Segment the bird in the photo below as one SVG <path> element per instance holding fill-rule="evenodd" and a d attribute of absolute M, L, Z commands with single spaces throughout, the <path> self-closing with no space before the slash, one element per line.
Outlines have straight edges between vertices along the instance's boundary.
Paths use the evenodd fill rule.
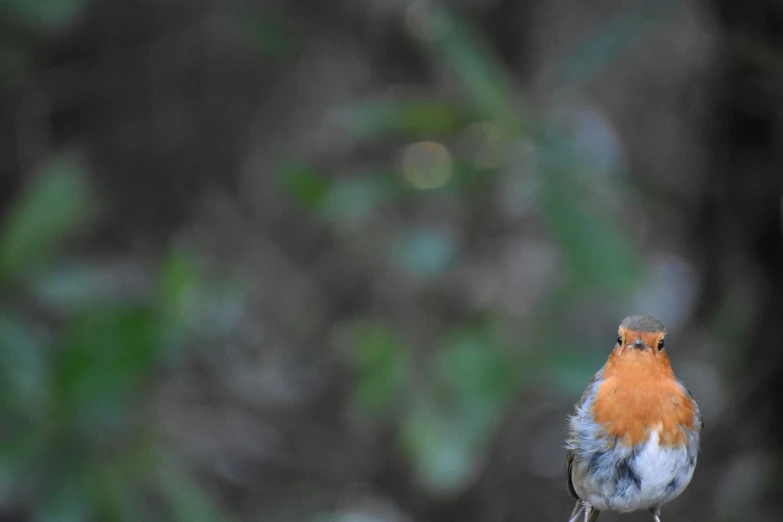
<path fill-rule="evenodd" d="M 602 511 L 625 513 L 648 509 L 655 522 L 660 522 L 661 508 L 681 494 L 689 484 L 695 471 L 701 436 L 704 424 L 698 405 L 683 383 L 674 374 L 665 346 L 666 329 L 660 321 L 648 315 L 632 315 L 620 322 L 616 343 L 606 363 L 593 377 L 568 420 L 568 434 L 566 442 L 566 474 L 568 491 L 577 501 L 568 522 L 576 522 L 583 512 L 584 522 L 594 522 Z"/>

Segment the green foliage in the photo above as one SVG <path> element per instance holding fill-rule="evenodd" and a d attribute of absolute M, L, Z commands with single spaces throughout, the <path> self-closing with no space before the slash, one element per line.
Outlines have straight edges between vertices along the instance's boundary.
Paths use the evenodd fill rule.
<path fill-rule="evenodd" d="M 489 415 L 503 408 L 515 391 L 517 376 L 512 359 L 506 348 L 496 342 L 491 331 L 486 327 L 476 327 L 459 330 L 450 334 L 446 340 L 445 347 L 438 356 L 436 372 L 439 380 L 449 392 L 448 396 L 456 398 L 477 415 Z"/>
<path fill-rule="evenodd" d="M 393 200 L 396 192 L 394 185 L 390 183 L 388 178 L 384 176 L 369 174 L 365 176 L 333 183 L 325 194 L 317 211 L 328 221 L 338 223 L 357 223 L 368 219 L 385 204 Z"/>
<path fill-rule="evenodd" d="M 420 485 L 431 494 L 450 495 L 467 488 L 481 468 L 491 441 L 515 396 L 541 374 L 566 388 L 596 367 L 595 361 L 564 349 L 550 327 L 563 309 L 586 292 L 625 293 L 638 280 L 639 262 L 623 231 L 598 210 L 602 202 L 584 188 L 588 184 L 600 193 L 602 181 L 590 178 L 565 130 L 534 122 L 513 80 L 486 41 L 443 6 L 421 2 L 431 33 L 420 41 L 422 52 L 461 97 L 457 101 L 428 96 L 351 104 L 338 113 L 349 138 L 360 143 L 435 140 L 446 153 L 443 165 L 415 165 L 427 174 L 435 173 L 442 183 L 413 183 L 404 167 L 377 165 L 362 173 L 325 173 L 304 160 L 283 166 L 280 181 L 288 197 L 322 226 L 337 230 L 382 220 L 385 210 L 451 202 L 468 212 L 487 212 L 479 207 L 507 170 L 521 142 L 534 149 L 538 165 L 513 174 L 530 178 L 538 215 L 562 254 L 565 280 L 536 310 L 533 332 L 512 347 L 502 320 L 457 327 L 422 305 L 425 339 L 413 345 L 387 320 L 364 317 L 350 328 L 351 359 L 356 375 L 353 406 L 396 428 L 398 441 Z M 152 489 L 166 502 L 174 520 L 208 522 L 221 520 L 219 513 L 181 466 L 159 450 L 142 411 L 147 388 L 172 354 L 196 329 L 213 334 L 230 329 L 241 305 L 241 293 L 229 285 L 219 288 L 204 276 L 192 254 L 177 249 L 154 270 L 152 288 L 132 295 L 114 295 L 105 274 L 86 264 L 62 263 L 61 249 L 82 232 L 99 206 L 77 155 L 62 154 L 38 171 L 0 228 L 0 284 L 15 294 L 0 301 L 0 495 L 27 499 L 38 521 L 147 519 L 140 492 Z M 426 289 L 437 288 L 468 253 L 469 238 L 458 236 L 460 229 L 401 220 L 401 224 L 385 237 L 372 237 L 373 252 Z M 621 52 L 647 22 L 648 2 L 587 43 L 554 77 L 553 90 L 572 89 Z M 264 56 L 282 60 L 291 55 L 297 43 L 284 18 L 254 7 L 233 9 L 231 13 L 246 46 Z M 19 24 L 49 33 L 74 25 L 90 0 L 0 0 L 0 12 Z M 30 49 L 10 47 L 0 50 L 0 79 L 18 74 L 29 64 Z M 490 161 L 478 161 L 460 142 L 478 127 L 491 130 Z M 29 302 L 44 311 L 36 314 L 17 304 Z M 534 341 L 544 356 L 527 356 Z"/>
<path fill-rule="evenodd" d="M 36 521 L 139 520 L 138 492 L 155 483 L 163 465 L 155 447 L 154 437 L 143 416 L 144 394 L 173 346 L 182 340 L 186 326 L 172 310 L 172 303 L 182 302 L 184 291 L 200 281 L 200 275 L 183 256 L 173 256 L 165 265 L 153 294 L 113 295 L 105 289 L 107 279 L 85 266 L 60 263 L 60 248 L 87 225 L 97 206 L 83 169 L 72 155 L 62 155 L 48 163 L 22 195 L 0 229 L 0 275 L 6 289 L 14 289 L 13 297 L 38 303 L 42 310 L 30 316 L 3 296 L 0 300 L 0 424 L 3 428 L 0 455 L 0 494 L 28 500 Z M 161 496 L 170 503 L 177 520 L 220 521 L 194 486 L 169 483 Z M 49 312 L 56 320 L 41 320 Z"/>
<path fill-rule="evenodd" d="M 432 23 L 442 27 L 442 32 L 429 42 L 429 47 L 425 50 L 431 58 L 447 66 L 454 76 L 464 92 L 466 101 L 474 106 L 482 119 L 488 119 L 499 124 L 508 132 L 521 132 L 524 127 L 520 105 L 508 76 L 504 71 L 497 58 L 483 41 L 460 20 L 444 8 L 432 5 L 424 16 L 430 18 Z"/>
<path fill-rule="evenodd" d="M 70 234 L 77 233 L 80 226 L 84 225 L 90 215 L 93 201 L 77 158 L 71 154 L 54 157 L 35 177 L 34 183 L 26 190 L 12 210 L 0 234 L 0 278 L 6 278 L 22 276 L 46 263 L 53 253 Z"/>
<path fill-rule="evenodd" d="M 209 499 L 205 497 L 200 487 L 181 468 L 176 462 L 163 456 L 160 465 L 156 467 L 153 483 L 169 500 L 175 519 L 184 522 L 220 522 L 225 519 Z"/>
<path fill-rule="evenodd" d="M 393 101 L 355 104 L 342 111 L 341 117 L 350 133 L 358 139 L 377 139 L 396 135 L 411 139 L 420 139 L 452 136 L 463 127 L 468 118 L 464 111 L 452 104 L 434 100 L 430 101 Z"/>
<path fill-rule="evenodd" d="M 330 183 L 326 178 L 309 165 L 297 164 L 283 166 L 282 173 L 282 177 L 285 189 L 290 196 L 303 207 L 308 210 L 315 210 L 323 201 L 328 194 L 330 189 Z"/>
<path fill-rule="evenodd" d="M 679 4 L 671 0 L 645 0 L 623 11 L 605 27 L 600 28 L 581 45 L 561 64 L 553 78 L 554 85 L 573 91 L 603 69 L 605 65 L 616 59 L 657 24 L 665 19 L 665 15 Z"/>
<path fill-rule="evenodd" d="M 589 205 L 597 202 L 589 200 L 576 177 L 572 166 L 568 165 L 564 168 L 556 162 L 544 168 L 545 175 L 541 180 L 540 200 L 542 212 L 564 253 L 572 272 L 571 277 L 573 283 L 585 287 L 603 288 L 618 294 L 632 287 L 639 275 L 639 261 L 633 249 L 617 227 L 601 218 L 599 213 L 590 209 Z"/>
<path fill-rule="evenodd" d="M 355 397 L 357 405 L 371 414 L 385 413 L 399 425 L 401 447 L 410 460 L 417 480 L 426 489 L 437 495 L 449 495 L 465 487 L 480 467 L 486 450 L 507 406 L 517 390 L 518 381 L 510 355 L 505 347 L 495 341 L 492 330 L 482 326 L 452 332 L 444 337 L 444 344 L 436 351 L 431 367 L 417 368 L 413 366 L 410 349 L 401 342 L 392 328 L 379 322 L 365 321 L 354 326 L 352 337 L 355 363 L 358 373 Z"/>
<path fill-rule="evenodd" d="M 598 364 L 589 353 L 575 355 L 557 336 L 555 325 L 565 309 L 587 293 L 616 296 L 629 292 L 640 277 L 639 259 L 621 227 L 612 222 L 611 212 L 603 212 L 612 179 L 594 174 L 568 130 L 533 120 L 516 94 L 513 82 L 489 47 L 469 27 L 443 7 L 428 4 L 415 13 L 425 30 L 420 39 L 423 53 L 452 79 L 463 96 L 459 103 L 411 102 L 356 103 L 340 113 L 352 138 L 367 141 L 404 137 L 409 140 L 443 140 L 436 148 L 447 151 L 450 171 L 442 174 L 434 191 L 428 177 L 418 186 L 404 184 L 408 172 L 394 173 L 387 178 L 370 176 L 339 182 L 327 182 L 310 168 L 289 172 L 289 194 L 334 225 L 336 216 L 362 223 L 376 217 L 386 204 L 427 206 L 446 194 L 463 208 L 471 208 L 508 168 L 507 159 L 518 157 L 520 144 L 525 143 L 535 157 L 529 169 L 514 174 L 529 177 L 537 214 L 561 252 L 563 276 L 554 290 L 539 303 L 525 341 L 538 348 L 517 347 L 515 356 L 501 340 L 511 328 L 499 320 L 475 327 L 428 331 L 433 346 L 415 348 L 401 344 L 394 329 L 380 320 L 367 322 L 354 340 L 357 375 L 355 401 L 363 410 L 384 414 L 398 429 L 399 441 L 421 486 L 435 495 L 451 495 L 469 486 L 482 464 L 490 443 L 515 394 L 542 378 L 572 392 L 574 382 L 585 383 Z M 435 227 L 416 225 L 377 240 L 401 269 L 434 286 L 461 262 L 462 239 Z M 631 40 L 626 30 L 610 36 L 602 34 L 582 50 L 586 54 L 554 76 L 560 87 L 571 88 L 599 66 L 616 57 Z M 493 134 L 482 138 L 492 157 L 479 162 L 455 142 L 476 131 Z M 648 22 L 634 11 L 628 15 L 640 27 Z"/>
<path fill-rule="evenodd" d="M 367 320 L 351 326 L 354 365 L 358 373 L 354 395 L 357 406 L 372 415 L 383 414 L 399 426 L 400 445 L 410 460 L 416 478 L 423 488 L 437 495 L 450 495 L 467 486 L 480 468 L 492 437 L 498 427 L 519 383 L 511 355 L 506 348 L 496 341 L 492 329 L 485 326 L 456 330 L 444 336 L 443 343 L 435 353 L 431 366 L 417 367 L 413 364 L 411 349 L 399 339 L 395 329 L 380 322 Z"/>
<path fill-rule="evenodd" d="M 38 339 L 22 320 L 7 313 L 3 313 L 0 317 L 0 372 L 0 396 L 4 405 L 20 412 L 40 411 L 45 405 L 43 400 L 47 393 L 48 376 L 43 354 Z"/>
<path fill-rule="evenodd" d="M 130 413 L 131 402 L 137 395 L 140 387 L 156 367 L 161 350 L 154 311 L 143 305 L 122 305 L 88 310 L 71 319 L 59 338 L 53 356 L 55 413 L 73 424 L 72 428 L 88 433 L 115 425 L 123 426 L 125 419 L 116 417 Z"/>
<path fill-rule="evenodd" d="M 276 60 L 282 60 L 290 56 L 295 48 L 296 44 L 290 22 L 278 12 L 265 9 L 256 4 L 250 4 L 236 9 L 234 15 L 240 33 L 250 48 L 259 52 L 262 56 Z"/>
<path fill-rule="evenodd" d="M 394 330 L 384 325 L 372 322 L 365 322 L 353 326 L 353 341 L 355 352 L 355 361 L 359 376 L 356 387 L 355 394 L 358 404 L 369 411 L 377 412 L 386 410 L 391 406 L 395 399 L 399 400 L 406 382 L 409 360 L 409 353 L 397 337 Z"/>
<path fill-rule="evenodd" d="M 457 330 L 446 336 L 444 344 L 436 354 L 430 387 L 425 391 L 424 398 L 412 398 L 413 409 L 403 420 L 401 431 L 401 443 L 411 459 L 418 479 L 425 488 L 439 495 L 448 495 L 459 491 L 468 485 L 480 468 L 491 440 L 501 421 L 508 405 L 517 391 L 518 380 L 512 360 L 506 348 L 494 341 L 492 330 L 484 327 Z"/>
<path fill-rule="evenodd" d="M 463 418 L 457 416 L 447 417 L 437 409 L 417 406 L 404 421 L 401 427 L 401 444 L 414 468 L 415 477 L 421 486 L 435 495 L 444 496 L 457 492 L 469 485 L 480 466 L 480 450 L 472 439 L 472 426 Z"/>
<path fill-rule="evenodd" d="M 370 172 L 347 179 L 334 180 L 307 164 L 294 163 L 285 165 L 281 170 L 281 177 L 283 189 L 300 207 L 333 224 L 355 223 L 369 218 L 384 205 L 393 201 L 401 194 L 399 185 L 395 183 L 393 177 L 382 173 Z"/>

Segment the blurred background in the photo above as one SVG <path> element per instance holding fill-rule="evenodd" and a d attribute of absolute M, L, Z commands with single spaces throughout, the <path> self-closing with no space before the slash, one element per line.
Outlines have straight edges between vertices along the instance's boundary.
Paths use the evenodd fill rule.
<path fill-rule="evenodd" d="M 648 313 L 665 321 L 673 366 L 701 405 L 706 425 L 698 468 L 690 488 L 664 511 L 664 521 L 783 521 L 783 4 L 775 0 L 451 0 L 0 0 L 0 522 L 93 522 L 479 522 L 566 521 L 573 505 L 564 478 L 565 417 L 613 346 L 618 324 L 627 314 Z M 639 513 L 600 520 L 648 521 Z"/>

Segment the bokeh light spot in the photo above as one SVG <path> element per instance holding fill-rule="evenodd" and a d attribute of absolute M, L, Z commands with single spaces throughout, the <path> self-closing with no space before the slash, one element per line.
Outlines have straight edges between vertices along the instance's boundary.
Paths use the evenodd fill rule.
<path fill-rule="evenodd" d="M 402 153 L 402 170 L 407 181 L 415 188 L 421 190 L 435 189 L 445 185 L 451 177 L 453 169 L 453 162 L 451 154 L 445 146 L 436 142 L 425 141 L 409 145 Z"/>

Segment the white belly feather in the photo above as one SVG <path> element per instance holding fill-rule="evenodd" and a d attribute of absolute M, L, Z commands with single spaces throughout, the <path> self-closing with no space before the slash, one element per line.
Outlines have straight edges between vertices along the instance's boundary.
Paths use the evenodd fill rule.
<path fill-rule="evenodd" d="M 598 458 L 587 461 L 580 459 L 574 466 L 574 486 L 579 497 L 598 510 L 610 510 L 620 512 L 628 512 L 663 505 L 680 495 L 689 483 L 695 468 L 695 455 L 690 454 L 688 445 L 684 445 L 672 447 L 659 445 L 660 426 L 651 431 L 647 441 L 633 448 L 618 445 L 600 454 Z"/>

